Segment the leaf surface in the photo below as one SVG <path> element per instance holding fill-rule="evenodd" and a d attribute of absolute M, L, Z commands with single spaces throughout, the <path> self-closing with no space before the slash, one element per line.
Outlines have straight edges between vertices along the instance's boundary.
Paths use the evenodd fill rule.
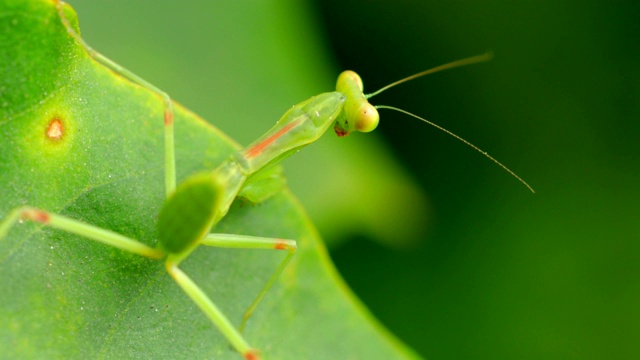
<path fill-rule="evenodd" d="M 128 81 L 92 60 L 65 31 L 51 0 L 9 0 L 0 6 L 0 218 L 17 206 L 30 205 L 109 229 L 154 246 L 157 238 L 156 220 L 164 199 L 163 107 L 160 97 Z M 27 222 L 16 225 L 0 243 L 0 343 L 4 358 L 238 358 L 225 339 L 167 275 L 162 262 L 150 260 L 56 230 Z M 244 336 L 269 359 L 377 359 L 414 358 L 414 354 L 385 331 L 353 296 L 332 267 L 314 229 L 287 190 L 256 206 L 236 203 L 214 231 L 220 232 L 297 239 L 299 252 L 248 323 Z M 285 254 L 273 251 L 220 249 L 200 247 L 181 266 L 237 325 L 243 313 Z M 212 169 L 238 147 L 232 140 L 181 106 L 176 106 L 176 150 L 178 182 L 196 172 Z M 71 8 L 65 10 L 74 25 L 77 19 Z M 56 121 L 57 136 L 52 136 L 51 127 Z"/>

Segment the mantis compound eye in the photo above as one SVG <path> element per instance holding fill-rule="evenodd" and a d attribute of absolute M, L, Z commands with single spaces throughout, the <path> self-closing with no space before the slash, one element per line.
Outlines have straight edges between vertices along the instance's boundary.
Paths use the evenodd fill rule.
<path fill-rule="evenodd" d="M 367 102 L 364 102 L 358 109 L 356 114 L 355 123 L 355 130 L 362 132 L 369 132 L 374 130 L 377 126 L 379 122 L 379 114 L 377 110 L 374 106 Z"/>

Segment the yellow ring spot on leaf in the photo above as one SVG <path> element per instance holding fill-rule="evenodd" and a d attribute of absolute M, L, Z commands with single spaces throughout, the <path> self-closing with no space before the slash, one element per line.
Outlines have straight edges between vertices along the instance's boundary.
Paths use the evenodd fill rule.
<path fill-rule="evenodd" d="M 17 126 L 16 141 L 16 146 L 23 149 L 23 154 L 29 155 L 28 163 L 32 164 L 33 168 L 44 168 L 48 167 L 57 168 L 64 165 L 66 166 L 74 155 L 71 151 L 77 144 L 76 138 L 78 123 L 77 112 L 70 103 L 74 98 L 63 90 L 40 102 L 38 106 L 14 120 Z"/>

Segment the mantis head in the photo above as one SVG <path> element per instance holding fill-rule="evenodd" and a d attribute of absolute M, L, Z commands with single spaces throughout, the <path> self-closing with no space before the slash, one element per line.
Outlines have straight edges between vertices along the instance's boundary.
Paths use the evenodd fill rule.
<path fill-rule="evenodd" d="M 342 93 L 346 98 L 341 114 L 337 118 L 334 129 L 337 135 L 341 137 L 348 135 L 351 131 L 369 132 L 375 129 L 379 122 L 379 114 L 376 108 L 368 102 L 367 97 L 363 92 L 363 83 L 361 77 L 356 73 L 350 70 L 341 73 L 338 78 L 336 87 L 336 91 Z"/>
<path fill-rule="evenodd" d="M 369 132 L 375 129 L 379 122 L 379 116 L 378 109 L 388 109 L 400 112 L 429 124 L 463 142 L 485 156 L 508 172 L 528 188 L 531 192 L 535 192 L 532 187 L 511 170 L 479 148 L 456 134 L 430 121 L 401 109 L 390 106 L 382 105 L 375 106 L 369 103 L 368 99 L 390 88 L 411 80 L 440 71 L 487 61 L 492 58 L 492 53 L 487 53 L 458 60 L 423 71 L 394 82 L 370 94 L 363 94 L 363 83 L 361 77 L 353 71 L 348 70 L 341 73 L 337 79 L 336 91 L 344 95 L 346 99 L 341 112 L 336 119 L 334 130 L 338 136 L 343 137 L 354 131 Z"/>

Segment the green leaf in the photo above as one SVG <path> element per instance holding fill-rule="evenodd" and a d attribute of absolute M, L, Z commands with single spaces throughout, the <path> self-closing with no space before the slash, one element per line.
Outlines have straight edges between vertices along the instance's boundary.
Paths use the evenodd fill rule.
<path fill-rule="evenodd" d="M 153 246 L 157 240 L 156 219 L 164 200 L 163 107 L 160 97 L 126 80 L 92 60 L 67 33 L 56 12 L 54 2 L 47 0 L 4 0 L 0 9 L 0 216 L 21 205 L 34 206 L 121 233 Z M 56 230 L 27 222 L 15 225 L 0 245 L 0 348 L 5 358 L 238 358 L 225 339 L 167 275 L 162 262 L 147 259 Z M 247 325 L 245 337 L 269 359 L 384 359 L 417 357 L 378 324 L 351 293 L 333 268 L 314 229 L 287 190 L 254 207 L 237 202 L 215 230 L 219 232 L 298 239 L 299 251 Z M 231 319 L 239 325 L 242 314 L 285 254 L 261 250 L 216 249 L 200 247 L 180 265 Z M 229 138 L 181 106 L 176 106 L 176 149 L 178 182 L 196 172 L 213 168 L 238 147 Z M 67 7 L 67 15 L 74 25 L 76 15 Z"/>

